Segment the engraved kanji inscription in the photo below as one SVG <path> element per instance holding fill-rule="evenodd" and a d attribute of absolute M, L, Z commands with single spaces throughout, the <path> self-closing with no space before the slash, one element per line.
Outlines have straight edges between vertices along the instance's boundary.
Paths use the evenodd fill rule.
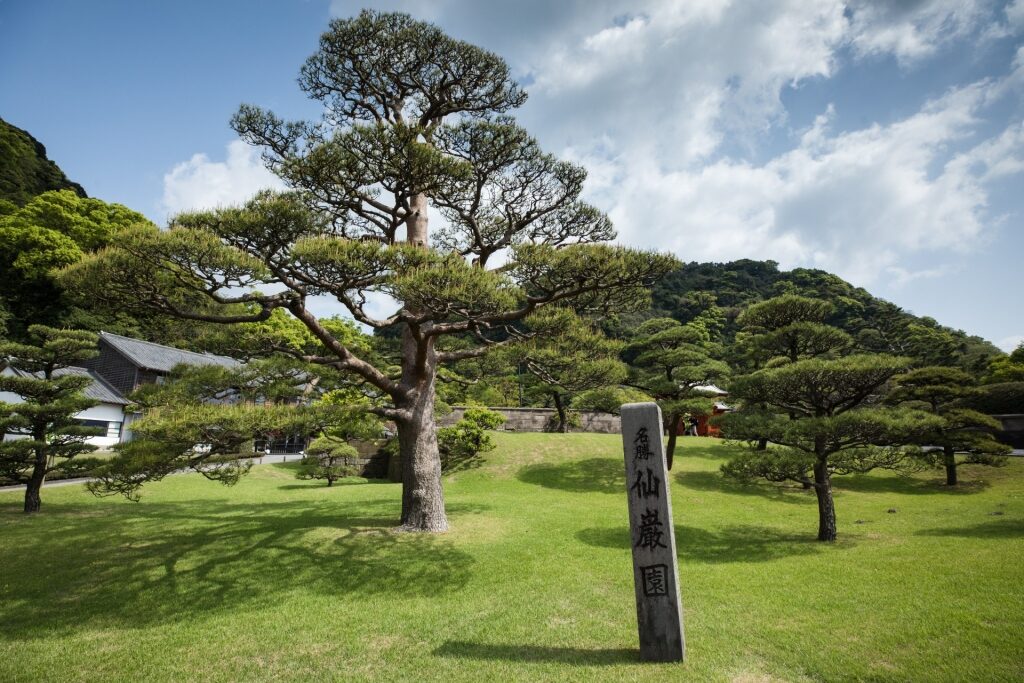
<path fill-rule="evenodd" d="M 668 596 L 668 567 L 664 564 L 658 564 L 649 566 L 640 566 L 643 594 L 648 597 L 657 596 Z"/>
<path fill-rule="evenodd" d="M 650 447 L 648 432 L 646 427 L 640 427 L 634 440 L 634 460 L 646 460 L 650 458 L 652 454 Z"/>
<path fill-rule="evenodd" d="M 651 549 L 668 547 L 661 541 L 664 535 L 663 524 L 660 520 L 658 510 L 654 510 L 647 508 L 646 512 L 641 513 L 641 522 L 639 530 L 639 538 L 634 547 Z"/>
<path fill-rule="evenodd" d="M 634 482 L 630 488 L 639 498 L 660 497 L 661 482 L 661 478 L 657 477 L 652 469 L 644 468 L 642 472 L 638 467 Z"/>

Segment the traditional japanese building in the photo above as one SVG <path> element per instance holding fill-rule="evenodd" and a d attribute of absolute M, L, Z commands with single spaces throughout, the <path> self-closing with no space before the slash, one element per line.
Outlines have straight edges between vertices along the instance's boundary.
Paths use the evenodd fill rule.
<path fill-rule="evenodd" d="M 123 395 L 127 395 L 143 384 L 162 382 L 174 367 L 180 365 L 218 365 L 229 368 L 238 367 L 242 362 L 226 356 L 188 351 L 101 331 L 99 338 L 99 355 L 82 362 L 82 366 L 96 372 L 107 382 Z"/>
<path fill-rule="evenodd" d="M 174 367 L 180 365 L 218 365 L 231 368 L 239 366 L 241 362 L 232 358 L 213 354 L 192 352 L 101 331 L 99 338 L 99 355 L 81 362 L 82 367 L 71 367 L 58 370 L 55 374 L 76 374 L 89 376 L 92 381 L 83 392 L 87 397 L 100 401 L 98 405 L 79 413 L 76 417 L 83 425 L 104 428 L 105 434 L 88 438 L 89 443 L 105 449 L 131 438 L 130 424 L 136 414 L 124 410 L 130 403 L 126 396 L 143 384 L 162 382 Z M 0 391 L 0 401 L 19 404 L 22 399 L 14 394 Z M 8 367 L 3 369 L 4 374 L 26 375 L 26 373 Z"/>
<path fill-rule="evenodd" d="M 102 434 L 88 438 L 87 442 L 101 448 L 108 448 L 123 440 L 126 433 L 126 423 L 130 422 L 131 414 L 126 414 L 125 408 L 130 402 L 97 373 L 86 368 L 70 367 L 56 370 L 53 375 L 58 376 L 71 374 L 88 376 L 92 381 L 82 392 L 86 397 L 98 401 L 97 405 L 83 411 L 76 416 L 77 420 L 85 426 L 98 427 L 104 430 Z M 8 392 L 0 392 L 0 401 L 8 403 L 22 403 L 21 396 Z M 29 373 L 6 366 L 2 372 L 6 375 L 30 377 Z M 9 434 L 3 438 L 11 438 Z"/>

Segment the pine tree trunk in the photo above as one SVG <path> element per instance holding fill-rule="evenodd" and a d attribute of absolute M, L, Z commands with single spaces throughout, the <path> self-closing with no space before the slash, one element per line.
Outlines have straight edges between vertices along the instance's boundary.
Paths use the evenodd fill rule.
<path fill-rule="evenodd" d="M 436 355 L 431 338 L 423 342 L 424 348 L 420 348 L 407 327 L 403 333 L 403 363 L 402 378 L 403 384 L 411 388 L 409 398 L 396 406 L 405 414 L 396 421 L 401 457 L 403 492 L 400 530 L 409 531 L 444 532 L 448 530 L 441 479 L 441 463 L 435 427 L 434 408 L 436 372 Z"/>
<path fill-rule="evenodd" d="M 674 456 L 674 452 L 676 447 L 679 415 L 674 414 L 669 416 L 668 438 L 666 448 L 666 463 L 667 469 L 671 470 Z"/>
<path fill-rule="evenodd" d="M 411 196 L 410 200 L 410 214 L 406 220 L 407 234 L 407 242 L 414 245 L 422 247 L 428 246 L 428 217 L 427 210 L 428 206 L 426 194 L 419 193 Z"/>
<path fill-rule="evenodd" d="M 957 465 L 955 458 L 955 450 L 950 446 L 944 446 L 944 462 L 946 474 L 946 484 L 949 486 L 954 486 L 958 484 Z"/>
<path fill-rule="evenodd" d="M 558 420 L 555 431 L 559 433 L 568 433 L 569 429 L 567 416 L 565 408 L 559 392 L 552 392 Z"/>
<path fill-rule="evenodd" d="M 46 471 L 46 454 L 37 450 L 32 475 L 27 483 L 24 502 L 24 513 L 34 513 L 39 511 L 41 507 L 41 488 L 45 479 Z"/>
<path fill-rule="evenodd" d="M 816 462 L 814 468 L 815 491 L 817 497 L 819 517 L 819 527 L 817 541 L 835 542 L 837 534 L 836 516 L 831 488 L 830 475 L 827 468 L 827 460 L 819 458 Z"/>
<path fill-rule="evenodd" d="M 760 438 L 757 443 L 757 450 L 762 451 L 767 450 L 768 439 L 766 438 Z"/>

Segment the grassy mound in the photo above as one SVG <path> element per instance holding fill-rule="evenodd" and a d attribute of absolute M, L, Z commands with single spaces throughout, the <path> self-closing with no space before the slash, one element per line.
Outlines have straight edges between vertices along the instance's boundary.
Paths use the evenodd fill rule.
<path fill-rule="evenodd" d="M 78 486 L 45 489 L 41 515 L 24 517 L 19 493 L 0 493 L 0 680 L 446 680 L 952 680 L 1010 680 L 1019 675 L 1024 629 L 1024 459 L 1001 469 L 963 467 L 961 488 L 948 491 L 937 474 L 903 478 L 887 474 L 836 478 L 840 542 L 817 544 L 814 494 L 768 484 L 744 487 L 723 480 L 717 471 L 729 447 L 707 439 L 683 438 L 672 485 L 689 661 L 682 665 L 639 664 L 620 443 L 616 435 L 497 434 L 498 447 L 482 467 L 448 477 L 445 490 L 453 532 L 438 537 L 392 533 L 400 501 L 398 485 L 360 482 L 334 486 L 295 480 L 291 464 L 259 466 L 233 490 L 192 475 L 176 476 L 145 489 L 141 504 L 92 497 Z"/>

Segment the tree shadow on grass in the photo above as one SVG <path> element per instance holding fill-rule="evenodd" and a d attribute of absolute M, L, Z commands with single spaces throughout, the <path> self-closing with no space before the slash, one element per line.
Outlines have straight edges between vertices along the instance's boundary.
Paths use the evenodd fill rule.
<path fill-rule="evenodd" d="M 768 527 L 748 525 L 734 525 L 715 531 L 685 526 L 675 525 L 677 556 L 684 561 L 700 563 L 758 562 L 769 561 L 791 556 L 815 554 L 829 548 L 845 548 L 851 544 L 827 545 L 815 541 L 813 534 L 792 534 Z M 576 538 L 590 546 L 630 550 L 630 534 L 627 528 L 585 528 L 576 534 Z"/>
<path fill-rule="evenodd" d="M 330 489 L 337 489 L 352 486 L 362 486 L 385 485 L 385 484 L 396 485 L 389 481 L 376 479 L 368 479 L 360 477 L 348 477 L 337 480 L 332 487 L 328 487 L 325 481 L 321 480 L 310 480 L 299 482 L 279 485 L 276 489 L 283 490 Z"/>
<path fill-rule="evenodd" d="M 743 483 L 725 476 L 719 472 L 698 471 L 700 472 L 681 472 L 674 477 L 678 485 L 692 489 L 738 495 L 756 495 L 773 501 L 798 504 L 816 505 L 816 500 L 812 491 L 804 490 L 797 484 L 777 484 L 766 482 Z"/>
<path fill-rule="evenodd" d="M 0 629 L 7 638 L 24 639 L 102 627 L 136 627 L 193 619 L 240 609 L 273 606 L 297 589 L 329 596 L 388 594 L 412 597 L 430 597 L 460 590 L 469 579 L 474 559 L 443 536 L 394 532 L 399 509 L 396 501 L 345 502 L 329 501 L 237 504 L 222 500 L 201 500 L 178 504 L 147 503 L 108 507 L 47 505 L 47 517 L 5 526 L 0 561 L 4 576 L 0 589 Z M 449 505 L 452 516 L 480 511 L 476 506 Z"/>
<path fill-rule="evenodd" d="M 681 463 L 688 459 L 694 458 L 706 460 L 725 461 L 734 456 L 738 450 L 745 448 L 745 446 L 706 437 L 680 437 L 678 445 L 674 455 L 674 461 Z"/>
<path fill-rule="evenodd" d="M 963 537 L 1001 539 L 1024 537 L 1024 519 L 1006 519 L 981 523 L 964 527 L 950 527 L 927 529 L 916 531 L 914 535 L 940 537 Z"/>
<path fill-rule="evenodd" d="M 622 648 L 597 649 L 564 647 L 554 647 L 525 644 L 505 644 L 475 643 L 464 641 L 447 641 L 433 651 L 433 655 L 457 659 L 494 660 L 534 663 L 562 663 L 576 665 L 613 665 L 639 662 L 639 650 Z"/>
<path fill-rule="evenodd" d="M 833 488 L 837 490 L 866 493 L 887 493 L 917 495 L 965 495 L 983 492 L 991 486 L 990 482 L 977 480 L 964 482 L 955 486 L 946 486 L 944 478 L 934 478 L 924 479 L 904 476 L 841 475 L 833 478 Z"/>
<path fill-rule="evenodd" d="M 557 464 L 544 463 L 526 466 L 520 469 L 516 476 L 520 481 L 544 487 L 579 493 L 623 493 L 625 489 L 625 474 L 623 462 L 609 458 L 590 458 L 585 460 L 578 460 Z"/>

